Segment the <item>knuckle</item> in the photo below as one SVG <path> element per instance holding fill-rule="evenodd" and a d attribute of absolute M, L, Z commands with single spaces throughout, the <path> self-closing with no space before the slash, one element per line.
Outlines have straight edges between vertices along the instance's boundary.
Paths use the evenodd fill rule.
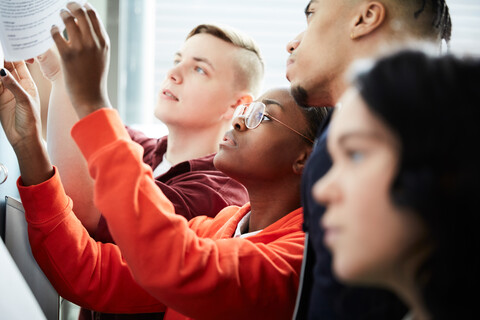
<path fill-rule="evenodd" d="M 70 15 L 66 16 L 63 19 L 65 24 L 70 24 L 75 22 L 74 17 Z"/>
<path fill-rule="evenodd" d="M 79 6 L 76 6 L 71 9 L 71 10 L 73 14 L 77 16 L 77 15 L 81 15 L 84 16 L 86 14 L 84 9 L 83 8 Z"/>

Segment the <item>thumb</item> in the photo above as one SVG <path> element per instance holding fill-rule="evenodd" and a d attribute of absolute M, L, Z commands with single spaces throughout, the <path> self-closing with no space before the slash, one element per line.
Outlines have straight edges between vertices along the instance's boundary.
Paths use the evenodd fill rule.
<path fill-rule="evenodd" d="M 30 98 L 28 94 L 12 76 L 8 70 L 4 68 L 3 67 L 0 71 L 1 80 L 4 87 L 10 91 L 14 96 L 17 102 L 17 103 L 26 102 L 30 100 L 29 98 Z"/>
<path fill-rule="evenodd" d="M 37 61 L 39 62 L 40 68 L 44 76 L 51 81 L 55 81 L 61 74 L 61 69 L 60 62 L 58 54 L 52 49 L 50 49 L 37 57 Z"/>

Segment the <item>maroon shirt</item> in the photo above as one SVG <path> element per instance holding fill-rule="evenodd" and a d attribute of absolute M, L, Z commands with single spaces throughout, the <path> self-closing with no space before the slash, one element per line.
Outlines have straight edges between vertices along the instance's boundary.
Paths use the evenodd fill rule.
<path fill-rule="evenodd" d="M 214 153 L 203 157 L 182 162 L 172 167 L 169 171 L 155 178 L 156 184 L 173 204 L 175 208 L 175 212 L 189 219 L 199 215 L 205 215 L 213 217 L 225 207 L 231 205 L 243 206 L 248 200 L 248 193 L 243 185 L 216 169 L 213 164 Z M 144 162 L 155 169 L 162 160 L 167 148 L 167 136 L 159 139 L 146 137 L 143 133 L 127 127 L 132 140 L 140 144 L 144 149 Z M 94 238 L 98 241 L 109 243 L 114 243 L 107 226 L 105 218 L 101 217 Z"/>

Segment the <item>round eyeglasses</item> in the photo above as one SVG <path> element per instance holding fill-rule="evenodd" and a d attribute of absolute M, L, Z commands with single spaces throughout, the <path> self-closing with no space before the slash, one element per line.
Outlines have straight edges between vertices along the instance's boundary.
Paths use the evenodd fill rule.
<path fill-rule="evenodd" d="M 279 123 L 295 133 L 299 135 L 313 144 L 314 141 L 298 131 L 274 117 L 266 112 L 266 105 L 261 102 L 251 102 L 253 103 L 239 105 L 236 109 L 234 113 L 233 118 L 243 116 L 245 125 L 249 129 L 253 129 L 257 128 L 266 116 L 271 119 Z"/>

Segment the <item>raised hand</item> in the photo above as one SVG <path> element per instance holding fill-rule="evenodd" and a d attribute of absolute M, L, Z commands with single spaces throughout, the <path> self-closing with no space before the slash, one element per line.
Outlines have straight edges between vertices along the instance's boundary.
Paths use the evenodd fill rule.
<path fill-rule="evenodd" d="M 15 150 L 19 148 L 24 140 L 32 140 L 42 139 L 39 109 L 40 105 L 38 93 L 34 82 L 24 62 L 20 62 L 5 62 L 5 68 L 1 70 L 0 99 L 0 120 L 3 128 L 10 143 Z"/>
<path fill-rule="evenodd" d="M 64 10 L 60 13 L 65 24 L 68 36 L 68 41 L 61 36 L 57 27 L 52 27 L 52 35 L 62 60 L 63 70 L 66 86 L 72 103 L 79 117 L 81 118 L 98 109 L 105 107 L 110 107 L 106 84 L 109 62 L 109 39 L 102 24 L 93 8 L 87 4 L 83 8 L 77 3 L 70 3 L 66 6 L 70 11 Z"/>
<path fill-rule="evenodd" d="M 29 185 L 41 183 L 52 176 L 53 172 L 53 168 L 49 160 L 45 147 L 43 143 L 39 110 L 40 104 L 36 87 L 24 61 L 11 63 L 6 61 L 5 67 L 0 70 L 1 81 L 0 88 L 0 122 L 5 133 L 16 154 L 20 168 L 21 176 L 24 185 Z"/>

